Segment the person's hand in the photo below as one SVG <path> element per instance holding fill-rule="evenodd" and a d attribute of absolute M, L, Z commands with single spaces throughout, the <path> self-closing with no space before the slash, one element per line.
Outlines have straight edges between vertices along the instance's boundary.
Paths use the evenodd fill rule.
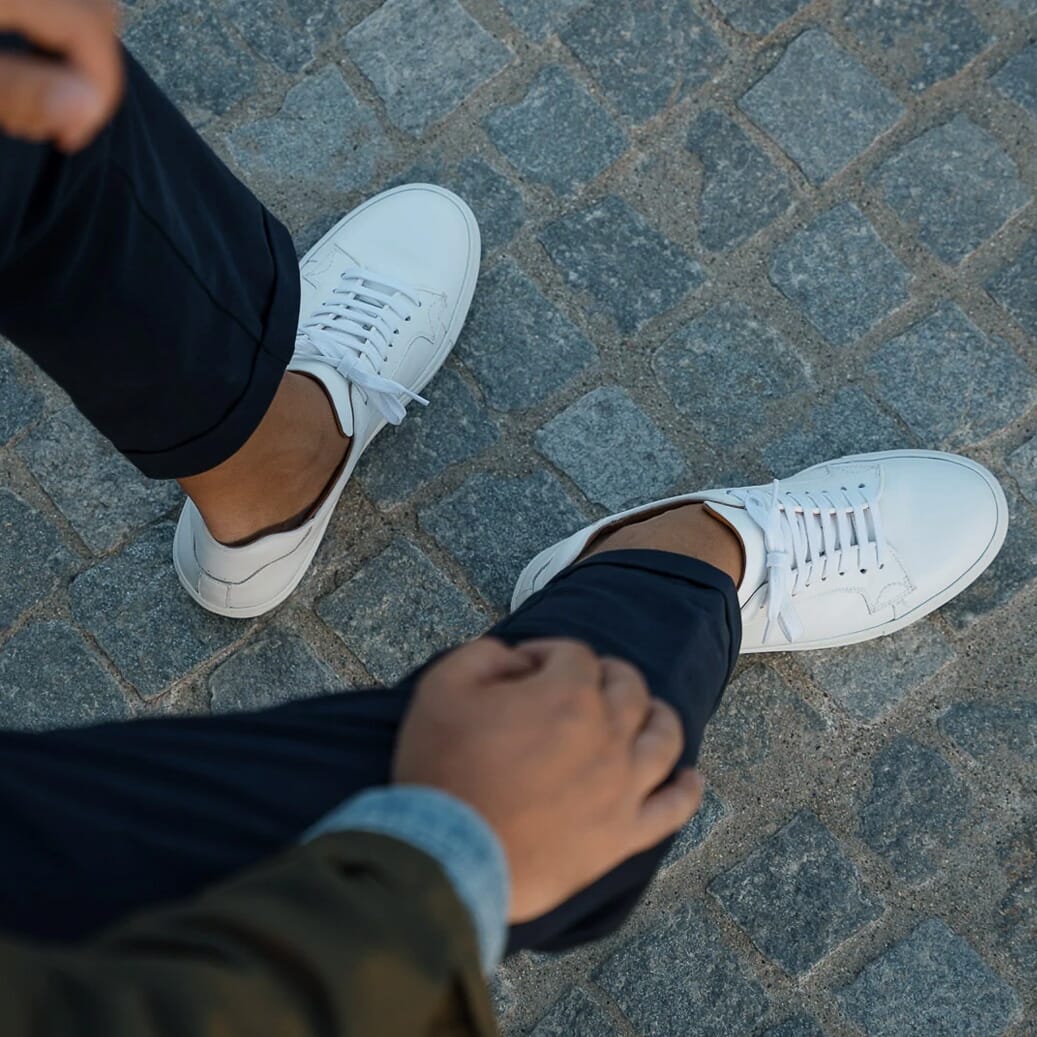
<path fill-rule="evenodd" d="M 684 768 L 668 783 L 683 746 L 681 723 L 672 708 L 651 696 L 641 675 L 625 661 L 598 658 L 588 647 L 570 640 L 540 640 L 512 648 L 487 637 L 458 649 L 431 667 L 422 677 L 398 739 L 393 766 L 394 781 L 437 787 L 471 804 L 495 830 L 506 852 L 512 879 L 510 921 L 521 922 L 542 915 L 631 856 L 654 845 L 680 828 L 698 810 L 703 789 L 697 773 Z"/>
<path fill-rule="evenodd" d="M 53 57 L 0 51 L 0 130 L 11 136 L 37 141 L 50 141 L 66 152 L 75 152 L 88 144 L 112 116 L 122 95 L 124 74 L 122 55 L 116 36 L 117 14 L 113 0 L 0 0 L 0 32 L 15 32 Z"/>

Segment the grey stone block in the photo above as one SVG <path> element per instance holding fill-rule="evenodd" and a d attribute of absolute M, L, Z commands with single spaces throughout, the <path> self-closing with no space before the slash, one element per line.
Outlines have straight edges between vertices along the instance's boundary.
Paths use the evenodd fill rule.
<path fill-rule="evenodd" d="M 660 866 L 661 871 L 682 860 L 691 852 L 703 844 L 716 826 L 728 814 L 728 809 L 718 795 L 711 789 L 707 788 L 703 796 L 702 804 L 693 818 L 677 833 L 674 842 Z"/>
<path fill-rule="evenodd" d="M 801 1015 L 792 1018 L 780 1024 L 765 1031 L 762 1037 L 826 1037 L 817 1023 L 810 1017 Z"/>
<path fill-rule="evenodd" d="M 630 3 L 625 0 L 596 0 L 575 13 L 561 32 L 562 39 L 591 71 L 613 103 L 634 121 L 642 122 L 711 78 L 726 58 L 726 48 L 706 23 L 682 0 L 656 0 L 652 3 Z"/>
<path fill-rule="evenodd" d="M 30 389 L 17 377 L 7 349 L 0 345 L 0 444 L 4 443 L 32 422 L 38 418 L 42 411 L 42 401 L 39 394 Z"/>
<path fill-rule="evenodd" d="M 506 178 L 478 157 L 468 157 L 459 164 L 449 186 L 467 202 L 473 210 L 479 223 L 484 249 L 492 249 L 508 243 L 522 226 L 526 218 L 526 208 L 520 191 Z"/>
<path fill-rule="evenodd" d="M 208 682 L 213 713 L 225 713 L 265 709 L 291 700 L 344 690 L 344 684 L 299 636 L 275 628 L 256 641 L 239 649 L 215 669 Z"/>
<path fill-rule="evenodd" d="M 540 240 L 553 260 L 562 270 L 571 286 L 590 295 L 600 310 L 610 314 L 623 333 L 632 333 L 652 318 L 671 308 L 704 280 L 704 273 L 697 262 L 651 227 L 643 217 L 619 198 L 609 196 L 587 209 L 569 213 L 547 226 L 540 234 Z"/>
<path fill-rule="evenodd" d="M 786 174 L 731 120 L 720 111 L 710 110 L 701 114 L 692 126 L 687 147 L 701 162 L 703 167 L 703 185 L 698 212 L 699 241 L 708 249 L 715 251 L 733 248 L 747 240 L 787 210 L 792 203 L 791 184 Z"/>
<path fill-rule="evenodd" d="M 690 907 L 662 918 L 655 927 L 621 947 L 599 967 L 593 978 L 613 997 L 639 1034 L 648 1037 L 746 1037 L 754 1033 L 769 1009 L 766 993 L 744 963 L 727 948 L 717 927 L 696 907 Z"/>
<path fill-rule="evenodd" d="M 1006 486 L 1010 518 L 1007 536 L 1001 552 L 982 576 L 942 608 L 941 616 L 959 630 L 963 630 L 1004 606 L 1037 577 L 1037 527 L 1031 510 L 1010 488 Z"/>
<path fill-rule="evenodd" d="M 307 26 L 305 17 L 299 17 L 304 12 L 293 10 L 297 6 L 282 0 L 224 0 L 224 9 L 228 18 L 256 51 L 286 72 L 296 73 L 303 69 L 314 56 L 314 39 Z M 320 6 L 326 6 L 325 0 Z"/>
<path fill-rule="evenodd" d="M 0 718 L 5 729 L 34 731 L 124 719 L 129 713 L 128 704 L 118 685 L 102 667 L 83 639 L 73 628 L 62 622 L 43 622 L 29 625 L 14 636 L 0 652 Z"/>
<path fill-rule="evenodd" d="M 459 644 L 485 631 L 489 619 L 469 601 L 423 553 L 405 539 L 397 538 L 380 554 L 370 561 L 351 579 L 319 602 L 316 610 L 378 681 L 394 683 L 440 650 Z"/>
<path fill-rule="evenodd" d="M 873 178 L 889 204 L 917 233 L 923 244 L 944 261 L 955 264 L 982 244 L 1016 211 L 1028 203 L 1031 191 L 1021 182 L 1016 164 L 991 135 L 958 113 L 947 123 L 934 127 L 906 144 L 875 171 Z"/>
<path fill-rule="evenodd" d="M 1023 15 L 1037 14 L 1037 0 L 999 0 L 1002 6 L 1018 12 Z"/>
<path fill-rule="evenodd" d="M 1031 818 L 1022 834 L 1006 847 L 1001 855 L 1008 887 L 998 906 L 995 928 L 1001 940 L 1008 948 L 1024 976 L 1037 976 L 1037 885 L 1037 826 Z"/>
<path fill-rule="evenodd" d="M 500 435 L 496 426 L 455 371 L 447 370 L 441 372 L 424 392 L 430 403 L 428 409 L 412 404 L 402 425 L 394 429 L 386 429 L 358 466 L 358 477 L 365 491 L 382 507 L 399 503 L 430 482 L 452 465 L 474 457 L 497 441 Z"/>
<path fill-rule="evenodd" d="M 588 393 L 539 430 L 535 437 L 538 449 L 568 474 L 589 499 L 614 511 L 664 496 L 673 488 L 686 467 L 681 455 L 656 425 L 620 387 L 605 387 Z"/>
<path fill-rule="evenodd" d="M 1037 338 L 1037 233 L 1028 240 L 1017 259 L 993 276 L 986 285 L 988 291 L 1019 323 L 1032 337 Z"/>
<path fill-rule="evenodd" d="M 955 649 L 933 624 L 923 622 L 881 639 L 840 649 L 801 653 L 797 660 L 821 687 L 853 716 L 867 722 L 875 721 L 897 706 L 904 698 L 956 658 Z"/>
<path fill-rule="evenodd" d="M 215 114 L 223 114 L 258 88 L 259 63 L 236 43 L 214 12 L 213 5 L 205 0 L 167 0 L 145 11 L 125 35 L 125 42 L 159 86 L 185 109 L 188 117 L 196 121 Z"/>
<path fill-rule="evenodd" d="M 727 22 L 735 28 L 745 32 L 761 35 L 768 34 L 806 5 L 810 0 L 755 0 L 751 3 L 747 3 L 743 0 L 714 0 L 714 5 L 722 11 Z"/>
<path fill-rule="evenodd" d="M 556 478 L 541 470 L 527 477 L 515 478 L 487 473 L 474 474 L 454 493 L 419 513 L 421 527 L 436 538 L 463 566 L 482 595 L 496 608 L 508 608 L 515 581 L 529 560 L 540 551 L 582 527 L 587 522 Z"/>
<path fill-rule="evenodd" d="M 509 48 L 494 38 L 455 0 L 388 0 L 346 34 L 344 45 L 349 54 L 383 100 L 390 118 L 403 130 L 419 136 L 462 104 L 472 93 L 508 65 L 514 56 Z"/>
<path fill-rule="evenodd" d="M 489 136 L 504 155 L 525 175 L 547 185 L 560 195 L 572 194 L 612 164 L 625 150 L 624 135 L 602 106 L 563 67 L 551 66 L 542 70 L 521 102 L 512 107 L 500 106 L 483 119 Z"/>
<path fill-rule="evenodd" d="M 477 377 L 490 405 L 501 410 L 517 410 L 539 405 L 597 359 L 597 352 L 588 339 L 546 299 L 513 261 L 508 258 L 482 277 L 466 326 L 457 344 L 457 355 Z"/>
<path fill-rule="evenodd" d="M 953 448 L 980 442 L 1037 403 L 1037 379 L 1011 346 L 1000 338 L 983 334 L 956 305 L 944 302 L 928 317 L 883 345 L 868 366 L 877 377 L 884 400 L 894 407 L 925 445 L 941 444 Z"/>
<path fill-rule="evenodd" d="M 757 947 L 793 975 L 806 972 L 862 927 L 880 917 L 884 906 L 881 898 L 866 891 L 855 865 L 845 854 L 836 840 L 814 815 L 804 811 L 759 846 L 746 859 L 712 881 L 708 888 L 747 932 Z"/>
<path fill-rule="evenodd" d="M 820 216 L 806 228 L 779 245 L 774 251 L 769 270 L 770 279 L 784 295 L 801 308 L 808 320 L 834 345 L 849 345 L 906 301 L 911 274 L 882 241 L 870 223 L 853 204 L 843 203 Z"/>
<path fill-rule="evenodd" d="M 865 966 L 853 982 L 837 994 L 844 1013 L 871 1037 L 902 1037 L 906 1034 L 924 1034 L 928 1037 L 995 1037 L 1003 1032 L 1019 1011 L 1019 1000 L 1011 987 L 998 977 L 964 940 L 935 918 L 923 922 L 908 936 Z"/>
<path fill-rule="evenodd" d="M 536 1026 L 528 1037 L 609 1037 L 615 1032 L 613 1025 L 603 1009 L 579 987 L 568 989 Z"/>
<path fill-rule="evenodd" d="M 1020 701 L 1015 703 L 971 701 L 953 704 L 939 719 L 939 728 L 973 758 L 983 759 L 1005 753 L 1017 756 L 1023 760 L 1033 760 L 1037 754 L 1037 701 Z"/>
<path fill-rule="evenodd" d="M 1032 504 L 1037 505 L 1037 435 L 1011 453 L 1007 459 L 1007 466 L 1016 480 L 1022 493 Z"/>
<path fill-rule="evenodd" d="M 957 0 L 884 0 L 880 3 L 861 3 L 845 0 L 842 16 L 864 45 L 878 55 L 882 55 L 914 91 L 921 91 L 957 73 L 982 51 L 990 38 L 967 6 Z"/>
<path fill-rule="evenodd" d="M 274 116 L 247 123 L 235 129 L 226 140 L 236 162 L 250 175 L 269 177 L 284 185 L 307 186 L 312 189 L 344 193 L 365 186 L 375 174 L 378 164 L 389 157 L 391 148 L 374 114 L 359 102 L 346 83 L 337 67 L 328 65 L 290 89 L 279 112 Z"/>
<path fill-rule="evenodd" d="M 653 369 L 677 410 L 686 417 L 703 438 L 720 449 L 731 450 L 744 443 L 788 407 L 789 398 L 812 387 L 805 365 L 780 333 L 766 324 L 741 302 L 727 302 L 716 305 L 669 338 L 653 357 Z"/>
<path fill-rule="evenodd" d="M 587 0 L 501 0 L 501 4 L 516 24 L 528 35 L 538 40 L 542 40 L 560 28 L 572 12 L 584 4 Z"/>
<path fill-rule="evenodd" d="M 1008 61 L 998 73 L 992 77 L 992 82 L 1003 95 L 1028 111 L 1032 117 L 1037 118 L 1037 42 Z"/>
<path fill-rule="evenodd" d="M 183 496 L 174 482 L 147 480 L 71 406 L 52 415 L 18 446 L 18 451 L 52 500 L 95 554 L 113 547 L 131 531 L 148 524 L 171 510 Z"/>
<path fill-rule="evenodd" d="M 783 478 L 807 466 L 846 455 L 905 447 L 911 445 L 895 421 L 889 417 L 870 399 L 856 387 L 841 389 L 832 402 L 816 404 L 807 416 L 797 415 L 797 423 L 793 429 L 764 448 L 763 455 L 770 471 Z"/>
<path fill-rule="evenodd" d="M 791 42 L 778 65 L 755 85 L 739 100 L 739 106 L 783 147 L 813 183 L 820 183 L 837 173 L 901 118 L 905 108 L 863 65 L 837 45 L 825 31 L 811 28 Z"/>
<path fill-rule="evenodd" d="M 19 614 L 48 595 L 70 572 L 75 559 L 61 543 L 53 526 L 37 511 L 5 488 L 0 491 L 0 630 L 10 627 Z"/>
<path fill-rule="evenodd" d="M 917 884 L 935 875 L 946 858 L 947 851 L 958 843 L 969 807 L 970 797 L 968 788 L 948 762 L 938 753 L 906 737 L 898 737 L 872 759 L 872 786 L 869 796 L 859 810 L 860 837 L 878 854 L 885 857 L 895 872 L 908 883 Z"/>
<path fill-rule="evenodd" d="M 742 670 L 725 691 L 720 705 L 706 730 L 704 752 L 710 772 L 750 768 L 766 760 L 784 725 L 809 745 L 814 745 L 828 729 L 828 723 L 798 696 L 775 670 L 756 662 Z M 786 744 L 788 738 L 782 737 L 781 744 Z"/>
<path fill-rule="evenodd" d="M 248 627 L 240 622 L 210 613 L 195 604 L 181 587 L 171 564 L 173 524 L 163 523 L 150 529 L 120 552 L 79 575 L 69 589 L 73 618 L 93 635 L 117 668 L 146 698 L 158 695 L 171 683 L 198 666 L 246 632 Z"/>

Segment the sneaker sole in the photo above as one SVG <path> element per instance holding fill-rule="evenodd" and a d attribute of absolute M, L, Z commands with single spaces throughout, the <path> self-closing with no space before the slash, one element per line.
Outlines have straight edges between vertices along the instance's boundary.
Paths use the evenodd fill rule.
<path fill-rule="evenodd" d="M 269 612 L 284 602 L 296 589 L 305 576 L 322 541 L 340 498 L 363 454 L 388 423 L 383 419 L 374 425 L 366 440 L 361 444 L 354 443 L 347 463 L 337 483 L 328 496 L 329 507 L 321 524 L 314 527 L 314 535 L 300 545 L 305 551 L 297 572 L 290 583 L 271 598 L 260 604 L 240 608 L 218 605 L 205 599 L 190 585 L 181 568 L 179 557 L 185 523 L 178 522 L 174 537 L 173 558 L 174 568 L 184 589 L 193 600 L 206 610 L 225 617 L 245 619 L 254 618 Z M 408 184 L 376 196 L 349 213 L 346 220 L 362 212 L 370 205 L 387 197 L 416 189 L 441 195 L 456 205 L 464 218 L 471 238 L 470 258 L 444 344 L 431 359 L 412 389 L 419 394 L 438 372 L 451 352 L 466 320 L 477 284 L 481 259 L 481 234 L 474 214 L 468 205 L 453 193 L 435 185 Z M 341 221 L 331 228 L 300 260 L 300 266 L 340 230 Z"/>

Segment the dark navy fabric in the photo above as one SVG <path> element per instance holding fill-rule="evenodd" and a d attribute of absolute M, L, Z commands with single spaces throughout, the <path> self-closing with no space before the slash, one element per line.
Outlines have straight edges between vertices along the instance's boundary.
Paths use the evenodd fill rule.
<path fill-rule="evenodd" d="M 28 354 L 66 390 L 82 413 L 145 474 L 155 478 L 181 478 L 212 468 L 233 454 L 253 432 L 272 400 L 294 348 L 300 293 L 296 254 L 289 234 L 224 165 L 128 54 L 126 98 L 113 121 L 86 150 L 69 157 L 49 146 L 0 137 L 0 332 Z M 19 46 L 9 37 L 0 37 L 0 48 Z"/>
<path fill-rule="evenodd" d="M 189 895 L 282 849 L 331 809 L 360 790 L 388 783 L 394 740 L 421 670 L 394 687 L 319 696 L 256 713 L 207 717 L 147 719 L 46 733 L 0 732 L 0 929 L 44 940 L 82 938 L 136 909 Z M 685 763 L 696 761 L 705 725 L 717 707 L 739 652 L 741 630 L 737 597 L 730 577 L 704 563 L 662 551 L 603 552 L 570 569 L 489 632 L 511 644 L 546 636 L 579 639 L 604 654 L 628 660 L 644 674 L 654 694 L 671 703 L 681 715 L 686 732 Z M 561 949 L 608 933 L 625 919 L 667 850 L 670 841 L 631 860 L 548 915 L 512 930 L 509 948 Z"/>

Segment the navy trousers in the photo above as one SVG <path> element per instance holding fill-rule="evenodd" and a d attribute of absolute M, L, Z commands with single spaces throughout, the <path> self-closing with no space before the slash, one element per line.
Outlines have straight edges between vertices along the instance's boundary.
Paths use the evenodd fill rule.
<path fill-rule="evenodd" d="M 184 477 L 217 465 L 246 441 L 269 405 L 291 353 L 299 305 L 298 267 L 289 234 L 224 167 L 130 57 L 128 97 L 113 122 L 88 150 L 74 157 L 0 137 L 0 330 L 62 384 L 82 412 L 140 469 L 154 478 Z M 152 719 L 40 734 L 0 732 L 0 928 L 37 940 L 81 939 L 133 911 L 189 895 L 286 847 L 329 809 L 364 788 L 388 782 L 393 744 L 420 671 L 394 687 L 309 698 L 263 712 L 221 717 Z M 676 707 L 685 725 L 685 763 L 692 763 L 739 652 L 740 613 L 731 579 L 705 563 L 659 551 L 604 553 L 570 569 L 490 632 L 510 643 L 541 637 L 571 637 L 637 665 L 655 693 Z M 668 848 L 666 843 L 629 861 L 552 913 L 512 931 L 510 948 L 560 949 L 607 933 L 625 918 Z"/>

